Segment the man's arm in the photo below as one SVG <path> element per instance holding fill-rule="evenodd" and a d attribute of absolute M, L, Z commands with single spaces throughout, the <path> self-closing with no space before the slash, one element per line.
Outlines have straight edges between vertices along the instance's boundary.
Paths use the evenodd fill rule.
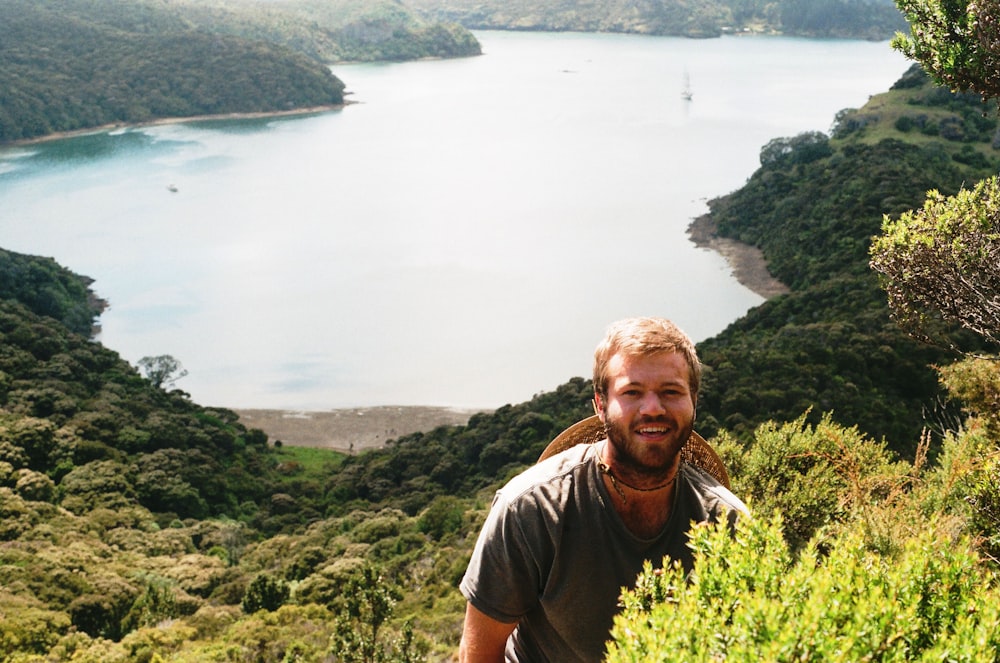
<path fill-rule="evenodd" d="M 471 603 L 467 603 L 467 607 L 459 653 L 459 663 L 503 663 L 505 646 L 508 638 L 515 628 L 516 623 L 506 623 L 498 621 L 486 615 L 474 607 Z"/>

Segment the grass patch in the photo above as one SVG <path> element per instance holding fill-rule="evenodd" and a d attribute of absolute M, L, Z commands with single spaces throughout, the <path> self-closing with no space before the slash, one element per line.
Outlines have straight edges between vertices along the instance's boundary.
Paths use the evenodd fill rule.
<path fill-rule="evenodd" d="M 345 453 L 327 448 L 307 447 L 285 445 L 273 448 L 277 466 L 278 473 L 283 482 L 319 481 L 323 481 L 340 468 L 347 456 Z"/>

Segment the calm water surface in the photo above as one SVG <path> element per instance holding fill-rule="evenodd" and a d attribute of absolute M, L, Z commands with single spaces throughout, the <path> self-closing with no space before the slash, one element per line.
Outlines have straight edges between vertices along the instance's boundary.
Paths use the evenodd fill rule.
<path fill-rule="evenodd" d="M 630 36 L 480 32 L 484 56 L 459 60 L 335 67 L 356 102 L 343 110 L 293 119 L 192 123 L 128 129 L 0 151 L 0 247 L 49 257 L 96 280 L 94 289 L 112 305 L 102 317 L 102 342 L 133 363 L 145 355 L 172 354 L 191 372 L 178 385 L 203 405 L 319 409 L 382 404 L 490 407 L 520 402 L 590 370 L 590 353 L 608 322 L 627 315 L 652 314 L 672 317 L 698 341 L 714 334 L 763 300 L 737 283 L 719 255 L 693 247 L 684 230 L 708 199 L 737 189 L 758 166 L 759 149 L 773 138 L 829 128 L 835 113 L 887 89 L 909 65 L 885 43 L 753 37 L 694 40 Z M 684 75 L 690 77 L 693 101 L 680 98 Z"/>

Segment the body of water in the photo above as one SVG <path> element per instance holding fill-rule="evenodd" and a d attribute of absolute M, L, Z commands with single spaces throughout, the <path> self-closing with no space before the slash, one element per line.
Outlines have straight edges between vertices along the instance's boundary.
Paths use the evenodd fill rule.
<path fill-rule="evenodd" d="M 763 300 L 736 282 L 720 256 L 690 244 L 685 231 L 692 218 L 706 211 L 705 201 L 738 188 L 756 170 L 760 148 L 773 138 L 829 128 L 838 109 L 863 106 L 869 96 L 886 90 L 909 66 L 887 43 L 754 37 L 695 40 L 635 36 L 479 32 L 484 55 L 468 59 L 335 67 L 355 103 L 337 111 L 296 118 L 190 123 L 140 127 L 0 150 L 0 248 L 54 258 L 73 271 L 92 277 L 97 294 L 109 301 L 100 341 L 133 363 L 145 355 L 173 354 L 190 372 L 178 385 L 203 405 L 316 409 L 384 404 L 489 407 L 521 402 L 577 376 L 589 376 L 592 351 L 608 322 L 627 315 L 669 316 L 698 340 L 710 337 Z M 694 98 L 682 99 L 683 80 L 689 79 Z"/>

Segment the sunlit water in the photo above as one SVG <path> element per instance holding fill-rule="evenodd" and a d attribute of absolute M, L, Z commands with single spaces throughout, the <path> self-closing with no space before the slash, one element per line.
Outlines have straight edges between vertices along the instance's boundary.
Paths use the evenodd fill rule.
<path fill-rule="evenodd" d="M 697 340 L 710 337 L 763 300 L 736 282 L 722 257 L 691 245 L 685 229 L 707 200 L 738 188 L 758 165 L 759 150 L 768 140 L 812 130 L 827 131 L 838 109 L 863 105 L 869 95 L 885 91 L 909 65 L 885 43 L 753 37 L 694 40 L 632 36 L 480 32 L 484 56 L 457 60 L 335 67 L 357 103 L 338 111 L 298 118 L 177 124 L 138 128 L 0 150 L 0 248 L 53 257 L 72 270 L 96 279 L 95 290 L 110 302 L 100 340 L 133 363 L 145 355 L 172 354 L 191 372 L 177 385 L 205 405 L 319 409 L 380 404 L 491 407 L 522 401 L 589 371 L 592 349 L 609 321 L 633 314 L 671 316 Z M 680 98 L 684 75 L 690 77 L 693 101 Z"/>

